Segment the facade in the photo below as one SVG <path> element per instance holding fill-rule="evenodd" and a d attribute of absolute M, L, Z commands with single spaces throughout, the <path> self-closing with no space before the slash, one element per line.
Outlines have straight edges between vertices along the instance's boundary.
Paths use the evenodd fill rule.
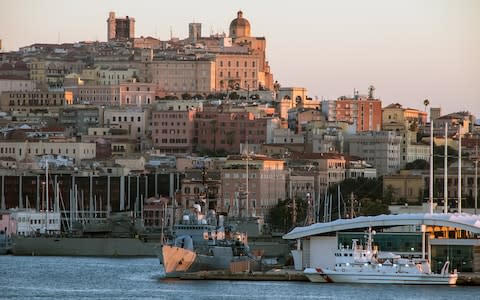
<path fill-rule="evenodd" d="M 152 104 L 155 99 L 155 92 L 156 85 L 149 83 L 125 82 L 119 84 L 120 103 L 118 104 L 121 106 L 135 106 L 140 107 Z"/>
<path fill-rule="evenodd" d="M 110 12 L 107 21 L 107 35 L 108 41 L 125 41 L 132 40 L 135 36 L 135 19 L 128 16 L 124 18 L 116 18 L 115 12 Z"/>
<path fill-rule="evenodd" d="M 31 80 L 27 79 L 25 79 L 9 76 L 0 76 L 0 94 L 4 92 L 11 91 L 34 91 L 36 88 L 35 82 Z"/>
<path fill-rule="evenodd" d="M 96 157 L 96 147 L 95 143 L 77 142 L 62 142 L 40 141 L 23 141 L 19 142 L 7 141 L 2 141 L 0 144 L 0 157 L 13 157 L 18 162 L 34 156 L 45 155 L 49 154 L 56 155 L 60 155 L 72 158 L 77 165 L 82 159 L 92 159 Z"/>
<path fill-rule="evenodd" d="M 136 68 L 122 67 L 102 67 L 97 69 L 96 80 L 97 85 L 118 85 L 121 83 L 129 81 L 131 82 L 134 78 L 139 72 Z"/>
<path fill-rule="evenodd" d="M 72 93 L 73 103 L 78 104 L 90 104 L 94 105 L 115 106 L 120 106 L 120 91 L 117 85 L 112 86 L 106 85 L 85 85 L 81 82 L 78 82 L 65 87 L 65 90 Z"/>
<path fill-rule="evenodd" d="M 285 199 L 286 195 L 285 191 L 287 172 L 284 168 L 284 161 L 263 156 L 240 156 L 236 155 L 228 158 L 222 170 L 221 178 L 222 186 L 222 200 L 220 206 L 220 211 L 228 211 L 230 216 L 241 217 L 261 216 L 266 217 L 271 209 L 281 200 Z"/>
<path fill-rule="evenodd" d="M 112 108 L 106 108 L 103 113 L 103 117 L 104 125 L 112 129 L 116 129 L 124 131 L 127 138 L 136 140 L 140 143 L 144 142 L 146 137 L 149 122 L 149 118 L 148 111 L 140 108 L 130 108 L 126 109 Z"/>
<path fill-rule="evenodd" d="M 47 113 L 49 112 L 57 114 L 61 108 L 73 103 L 73 94 L 67 91 L 63 92 L 30 91 L 12 91 L 2 93 L 0 97 L 0 109 L 3 111 L 16 112 L 22 114 L 30 114 Z"/>
<path fill-rule="evenodd" d="M 274 125 L 276 119 L 270 118 L 255 118 L 251 112 L 214 112 L 204 111 L 196 114 L 195 123 L 195 133 L 197 150 L 204 150 L 215 151 L 223 150 L 229 153 L 239 153 L 241 144 L 246 144 L 248 139 L 248 144 L 262 144 L 269 141 L 269 128 L 273 129 Z"/>
<path fill-rule="evenodd" d="M 423 200 L 425 186 L 424 185 L 424 179 L 422 175 L 411 171 L 404 170 L 397 174 L 385 175 L 383 179 L 383 191 L 384 197 L 388 192 L 392 197 L 392 201 L 402 204 L 403 203 L 421 203 Z"/>
<path fill-rule="evenodd" d="M 194 134 L 194 118 L 196 114 L 196 109 L 189 109 L 187 110 L 165 110 L 152 112 L 151 126 L 152 138 L 152 145 L 162 153 L 191 153 L 193 148 Z"/>
<path fill-rule="evenodd" d="M 257 90 L 259 85 L 265 84 L 259 80 L 260 64 L 260 60 L 258 56 L 251 55 L 248 51 L 245 53 L 220 53 L 215 56 L 216 76 L 216 90 L 220 91 L 235 90 L 245 90 L 250 91 Z"/>
<path fill-rule="evenodd" d="M 232 40 L 233 45 L 246 46 L 253 57 L 258 57 L 258 74 L 252 74 L 252 81 L 255 76 L 254 75 L 258 76 L 258 82 L 250 82 L 253 84 L 249 87 L 256 90 L 259 89 L 273 90 L 274 86 L 273 75 L 270 70 L 270 67 L 266 58 L 266 41 L 264 37 L 251 37 L 251 29 L 250 22 L 243 17 L 243 11 L 237 11 L 237 18 L 231 21 L 229 29 L 229 36 Z M 247 87 L 249 84 L 248 80 L 249 74 L 243 79 L 241 76 L 241 71 L 239 70 L 240 79 L 238 80 L 247 80 Z M 240 82 L 240 85 L 245 84 L 245 82 Z M 230 75 L 236 75 L 236 70 L 235 73 Z M 239 63 L 239 67 L 243 67 Z M 255 66 L 251 67 L 255 69 Z"/>
<path fill-rule="evenodd" d="M 71 105 L 73 106 L 65 107 L 61 108 L 59 112 L 59 123 L 73 136 L 85 135 L 88 134 L 88 130 L 93 127 L 97 127 L 99 123 L 99 111 L 98 107 L 89 106 Z"/>
<path fill-rule="evenodd" d="M 404 129 L 415 131 L 426 126 L 427 120 L 427 113 L 420 111 L 416 109 L 408 108 L 403 108 L 401 104 L 396 103 L 389 105 L 382 110 L 382 127 L 385 130 L 390 130 L 384 127 L 398 125 L 403 126 Z"/>
<path fill-rule="evenodd" d="M 158 96 L 174 95 L 181 99 L 183 93 L 188 93 L 193 96 L 196 94 L 208 94 L 216 89 L 215 60 L 207 59 L 169 60 L 154 60 L 148 64 L 148 68 L 147 75 L 148 81 L 156 85 L 157 93 Z"/>
<path fill-rule="evenodd" d="M 327 121 L 343 121 L 351 124 L 355 124 L 356 130 L 357 132 L 370 131 L 380 131 L 382 123 L 382 113 L 381 100 L 366 98 L 358 96 L 353 98 L 341 97 L 336 100 L 328 100 L 322 101 L 322 111 L 327 117 Z"/>
<path fill-rule="evenodd" d="M 384 131 L 371 131 L 367 132 L 361 132 L 349 137 L 349 154 L 363 158 L 367 163 L 374 166 L 377 170 L 378 176 L 381 176 L 394 173 L 400 169 L 400 147 L 402 138 L 396 132 Z"/>

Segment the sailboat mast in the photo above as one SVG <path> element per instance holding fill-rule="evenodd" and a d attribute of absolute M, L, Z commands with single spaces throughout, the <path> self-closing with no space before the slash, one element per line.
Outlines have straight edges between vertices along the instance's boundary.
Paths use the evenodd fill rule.
<path fill-rule="evenodd" d="M 48 169 L 48 160 L 47 158 L 45 162 L 46 164 L 46 198 L 45 196 L 46 202 L 46 216 L 45 233 L 49 232 L 48 231 L 48 227 L 49 207 L 49 186 Z"/>
<path fill-rule="evenodd" d="M 445 135 L 444 154 L 444 214 L 448 213 L 448 164 L 448 147 L 447 143 L 448 133 L 448 123 L 445 123 Z"/>
<path fill-rule="evenodd" d="M 433 174 L 433 162 L 434 164 L 433 157 L 433 149 L 434 145 L 433 138 L 433 123 L 432 116 L 430 116 L 430 167 L 429 186 L 429 196 L 430 210 L 430 214 L 433 214 L 433 179 L 434 181 Z"/>
<path fill-rule="evenodd" d="M 458 197 L 458 213 L 462 213 L 461 194 L 461 168 L 462 162 L 461 145 L 461 141 L 462 129 L 460 124 L 459 130 L 458 133 L 459 133 L 458 152 Z"/>

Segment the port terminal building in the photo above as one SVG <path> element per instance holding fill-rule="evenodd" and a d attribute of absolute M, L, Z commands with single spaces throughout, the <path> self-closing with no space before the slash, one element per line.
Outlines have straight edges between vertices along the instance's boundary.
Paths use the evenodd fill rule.
<path fill-rule="evenodd" d="M 460 272 L 480 272 L 480 216 L 468 214 L 431 214 L 419 213 L 417 214 L 408 214 L 365 216 L 349 219 L 338 219 L 334 221 L 325 223 L 317 223 L 303 227 L 297 227 L 282 237 L 287 240 L 296 240 L 296 249 L 291 251 L 296 269 L 301 270 L 307 267 L 323 267 L 332 268 L 335 264 L 334 252 L 343 246 L 350 246 L 353 239 L 357 239 L 365 245 L 369 228 L 375 231 L 373 238 L 373 244 L 381 251 L 394 253 L 408 258 L 427 258 L 430 262 L 433 272 L 439 272 L 446 260 L 450 261 L 451 270 L 456 269 Z"/>

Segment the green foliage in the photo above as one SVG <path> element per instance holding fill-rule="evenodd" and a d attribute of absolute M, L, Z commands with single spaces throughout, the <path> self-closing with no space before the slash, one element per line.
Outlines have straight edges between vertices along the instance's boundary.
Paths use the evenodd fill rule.
<path fill-rule="evenodd" d="M 444 146 L 442 145 L 440 146 L 434 146 L 434 169 L 440 168 L 443 169 L 444 167 Z M 458 159 L 458 151 L 448 146 L 447 151 L 448 158 L 447 159 L 447 166 L 450 166 L 454 161 L 455 163 Z"/>
<path fill-rule="evenodd" d="M 193 97 L 188 93 L 183 93 L 181 96 L 183 100 L 189 100 Z"/>
<path fill-rule="evenodd" d="M 295 199 L 296 217 L 296 222 L 297 223 L 293 224 L 293 201 L 290 199 L 283 200 L 279 200 L 276 206 L 271 209 L 268 218 L 268 220 L 274 231 L 287 232 L 297 226 L 303 226 L 306 218 L 307 208 L 307 203 L 306 199 L 297 198 Z"/>
<path fill-rule="evenodd" d="M 425 160 L 422 159 L 418 159 L 414 161 L 406 164 L 405 169 L 408 170 L 425 170 L 429 169 L 429 163 Z"/>
<path fill-rule="evenodd" d="M 238 93 L 234 92 L 231 92 L 228 97 L 230 100 L 238 100 L 239 98 L 239 97 Z"/>

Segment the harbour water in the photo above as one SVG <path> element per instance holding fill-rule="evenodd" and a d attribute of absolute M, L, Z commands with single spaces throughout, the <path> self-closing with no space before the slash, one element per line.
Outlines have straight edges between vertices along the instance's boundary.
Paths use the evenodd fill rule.
<path fill-rule="evenodd" d="M 463 299 L 480 299 L 480 287 L 466 286 L 411 286 L 393 285 L 315 284 L 307 282 L 279 282 L 213 281 L 192 281 L 163 279 L 158 260 L 153 258 L 131 259 L 64 257 L 0 256 L 0 299 L 143 299 L 334 299 L 403 299 Z"/>

